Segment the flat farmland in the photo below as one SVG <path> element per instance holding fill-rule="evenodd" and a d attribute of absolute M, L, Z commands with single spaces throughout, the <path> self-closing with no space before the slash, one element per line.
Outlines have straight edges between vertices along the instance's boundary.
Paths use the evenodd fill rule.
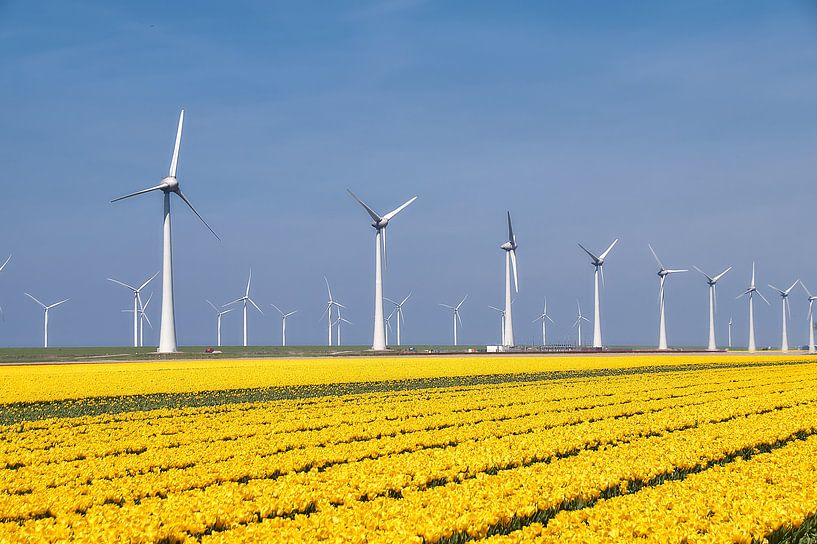
<path fill-rule="evenodd" d="M 439 357 L 186 361 L 0 367 L 0 542 L 441 542 L 806 542 L 815 536 L 817 505 L 817 361 L 803 355 L 708 355 Z"/>

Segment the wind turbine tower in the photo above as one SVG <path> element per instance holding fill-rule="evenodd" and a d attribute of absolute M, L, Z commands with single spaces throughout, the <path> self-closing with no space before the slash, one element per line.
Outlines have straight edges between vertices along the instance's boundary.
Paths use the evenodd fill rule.
<path fill-rule="evenodd" d="M 689 270 L 683 269 L 668 269 L 664 266 L 651 245 L 648 244 L 649 248 L 653 255 L 659 267 L 658 275 L 660 280 L 659 291 L 659 311 L 660 315 L 659 320 L 659 350 L 667 350 L 666 324 L 665 315 L 665 282 L 668 275 L 675 273 L 687 272 Z"/>
<path fill-rule="evenodd" d="M 65 299 L 50 305 L 46 305 L 37 299 L 29 293 L 23 293 L 43 308 L 44 312 L 44 348 L 48 348 L 48 337 L 49 315 L 49 310 L 62 304 L 66 302 L 71 299 Z"/>
<path fill-rule="evenodd" d="M 716 300 L 716 283 L 733 267 L 729 267 L 719 274 L 715 276 L 710 276 L 694 265 L 695 270 L 705 276 L 709 287 L 708 291 L 709 303 L 709 330 L 708 351 L 716 351 L 715 328 Z"/>
<path fill-rule="evenodd" d="M 220 238 L 204 220 L 181 191 L 179 183 L 176 176 L 184 116 L 184 109 L 180 114 L 173 154 L 168 175 L 156 186 L 141 190 L 112 200 L 114 202 L 146 193 L 159 190 L 163 192 L 164 211 L 163 230 L 162 306 L 160 332 L 159 353 L 173 353 L 177 351 L 173 289 L 172 254 L 171 215 L 171 194 L 177 194 L 218 240 Z"/>
<path fill-rule="evenodd" d="M 781 349 L 782 352 L 788 352 L 789 348 L 787 326 L 788 319 L 790 318 L 790 309 L 788 297 L 793 288 L 801 281 L 798 278 L 787 290 L 782 290 L 770 284 L 768 286 L 780 294 L 782 302 L 782 326 Z"/>
<path fill-rule="evenodd" d="M 508 240 L 499 247 L 505 251 L 505 300 L 504 323 L 503 346 L 512 347 L 515 345 L 514 338 L 512 316 L 511 268 L 513 273 L 513 280 L 515 292 L 518 293 L 518 280 L 516 252 L 518 245 L 512 227 L 510 212 L 507 212 L 508 230 Z"/>
<path fill-rule="evenodd" d="M 736 298 L 739 298 L 748 295 L 749 317 L 749 331 L 748 352 L 756 352 L 753 305 L 753 295 L 756 293 L 768 306 L 770 302 L 757 290 L 755 274 L 755 264 L 753 261 L 752 266 L 752 273 L 751 282 L 748 288 Z"/>
<path fill-rule="evenodd" d="M 814 325 L 813 314 L 813 304 L 816 299 L 817 301 L 817 296 L 812 296 L 811 294 L 802 281 L 801 280 L 801 285 L 805 291 L 808 297 L 809 306 L 808 309 L 808 317 L 809 340 L 809 344 L 808 353 L 815 353 Z"/>
<path fill-rule="evenodd" d="M 250 271 L 248 281 L 244 296 L 241 297 L 224 305 L 224 307 L 241 302 L 243 305 L 243 346 L 247 348 L 248 342 L 248 325 L 247 304 L 249 303 L 259 311 L 263 316 L 263 312 L 260 308 L 249 296 L 252 274 L 251 268 Z"/>
<path fill-rule="evenodd" d="M 591 257 L 591 263 L 594 267 L 594 334 L 593 347 L 598 348 L 603 347 L 601 326 L 600 309 L 600 290 L 599 279 L 604 285 L 604 279 L 603 266 L 606 258 L 610 252 L 619 240 L 615 239 L 606 250 L 597 256 L 578 243 L 580 248 L 586 252 Z"/>
<path fill-rule="evenodd" d="M 386 350 L 385 325 L 383 303 L 382 268 L 382 261 L 385 257 L 386 251 L 386 228 L 393 217 L 417 199 L 416 195 L 397 208 L 381 216 L 354 194 L 351 190 L 347 189 L 350 195 L 365 209 L 372 219 L 371 225 L 375 230 L 375 304 L 374 317 L 372 350 L 377 351 Z M 381 246 L 383 255 L 381 257 Z"/>

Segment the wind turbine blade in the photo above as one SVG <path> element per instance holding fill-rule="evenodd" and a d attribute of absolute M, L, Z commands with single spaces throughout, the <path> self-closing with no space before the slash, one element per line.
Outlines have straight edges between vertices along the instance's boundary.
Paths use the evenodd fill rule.
<path fill-rule="evenodd" d="M 339 321 L 341 321 L 347 324 L 352 325 L 353 325 L 353 323 L 345 318 L 340 318 Z"/>
<path fill-rule="evenodd" d="M 716 282 L 720 280 L 724 275 L 732 269 L 732 266 L 727 267 L 724 271 L 717 275 L 711 280 L 715 282 Z"/>
<path fill-rule="evenodd" d="M 754 287 L 755 285 L 755 264 L 753 261 L 752 266 L 752 271 L 751 286 Z"/>
<path fill-rule="evenodd" d="M 571 326 L 574 328 L 576 328 L 579 324 L 581 320 L 581 317 L 577 317 L 577 318 L 573 325 Z"/>
<path fill-rule="evenodd" d="M 760 298 L 765 301 L 767 305 L 770 305 L 769 301 L 758 291 L 757 290 L 755 291 L 760 297 Z"/>
<path fill-rule="evenodd" d="M 328 281 L 328 280 L 325 275 L 324 277 L 325 281 L 329 297 L 329 301 L 331 302 L 333 300 L 331 290 Z"/>
<path fill-rule="evenodd" d="M 236 310 L 234 309 L 236 308 L 230 308 L 232 309 L 225 310 L 220 312 L 220 315 L 223 315 L 229 313 Z"/>
<path fill-rule="evenodd" d="M 143 313 L 145 312 L 152 299 L 153 294 L 152 291 L 147 300 L 147 301 L 142 308 Z"/>
<path fill-rule="evenodd" d="M 738 299 L 749 294 L 752 291 L 748 289 L 734 298 Z"/>
<path fill-rule="evenodd" d="M 389 298 L 384 296 L 383 299 L 388 302 L 395 305 L 395 306 L 399 304 L 395 301 Z"/>
<path fill-rule="evenodd" d="M 66 302 L 70 300 L 71 299 L 65 299 L 50 305 L 46 307 L 48 308 L 46 309 L 50 309 L 65 303 Z"/>
<path fill-rule="evenodd" d="M 345 306 L 339 303 L 335 302 L 333 304 L 338 307 L 340 308 L 347 309 L 346 306 Z"/>
<path fill-rule="evenodd" d="M 112 278 L 107 278 L 107 280 L 125 287 L 135 292 L 137 291 L 137 289 L 130 285 Z"/>
<path fill-rule="evenodd" d="M 12 255 L 10 254 L 6 260 L 0 267 L 0 271 L 2 271 L 11 259 Z"/>
<path fill-rule="evenodd" d="M 393 316 L 396 310 L 396 309 L 397 308 L 393 309 L 391 313 L 386 317 L 387 322 L 388 324 L 388 320 L 390 320 Z"/>
<path fill-rule="evenodd" d="M 375 223 L 379 223 L 383 219 L 371 208 L 360 199 L 357 195 L 347 188 L 347 192 L 367 211 Z"/>
<path fill-rule="evenodd" d="M 163 182 L 162 184 L 138 191 L 119 197 L 115 198 L 109 202 L 112 203 L 129 198 L 150 192 L 152 191 L 164 189 L 166 186 Z"/>
<path fill-rule="evenodd" d="M 459 312 L 455 312 L 456 317 L 459 323 L 460 328 L 464 327 L 463 326 L 461 318 Z"/>
<path fill-rule="evenodd" d="M 285 315 L 283 311 L 278 307 L 274 304 L 272 303 L 269 305 L 275 309 L 283 316 Z"/>
<path fill-rule="evenodd" d="M 176 176 L 179 152 L 183 126 L 184 114 L 183 108 L 180 113 L 176 137 L 172 159 L 169 171 L 169 176 L 175 178 Z"/>
<path fill-rule="evenodd" d="M 787 295 L 792 291 L 792 289 L 801 281 L 798 279 L 785 291 Z"/>
<path fill-rule="evenodd" d="M 188 206 L 200 220 L 220 242 L 221 240 L 218 235 L 203 218 L 197 211 L 190 202 L 187 198 L 180 190 L 175 190 L 176 193 Z"/>
<path fill-rule="evenodd" d="M 604 268 L 603 264 L 599 264 L 598 267 L 601 278 L 603 288 L 607 286 L 606 285 L 604 273 Z"/>
<path fill-rule="evenodd" d="M 401 306 L 411 297 L 412 293 L 411 291 L 401 302 L 399 305 Z"/>
<path fill-rule="evenodd" d="M 381 239 L 383 254 L 383 261 L 387 268 L 388 265 L 387 249 L 386 238 L 386 234 L 387 228 L 383 227 L 381 230 Z"/>
<path fill-rule="evenodd" d="M 247 299 L 252 305 L 254 307 L 263 315 L 264 315 L 264 313 L 260 308 L 252 299 L 248 297 Z"/>
<path fill-rule="evenodd" d="M 698 267 L 695 265 L 693 265 L 693 268 L 701 274 L 705 276 L 710 282 L 715 281 L 714 279 L 704 272 Z"/>
<path fill-rule="evenodd" d="M 600 259 L 581 244 L 577 243 L 579 247 L 583 250 L 590 256 L 594 263 L 594 264 L 598 262 Z"/>
<path fill-rule="evenodd" d="M 654 250 L 651 245 L 652 244 L 648 244 L 648 246 L 657 263 L 662 270 L 666 268 L 664 266 L 662 263 Z"/>
<path fill-rule="evenodd" d="M 610 245 L 599 257 L 599 259 L 603 261 L 607 256 L 616 244 L 618 243 L 619 239 L 615 239 Z"/>
<path fill-rule="evenodd" d="M 288 317 L 294 314 L 298 313 L 298 310 L 296 310 L 285 314 L 284 317 Z"/>
<path fill-rule="evenodd" d="M 508 210 L 507 214 L 508 226 L 508 239 L 511 244 L 515 244 L 515 239 L 512 227 L 510 212 Z"/>
<path fill-rule="evenodd" d="M 668 274 L 677 273 L 689 272 L 688 271 L 688 269 L 668 269 L 664 271 Z"/>
<path fill-rule="evenodd" d="M 785 293 L 784 291 L 776 287 L 771 284 L 768 284 L 768 286 L 782 295 L 786 294 Z"/>
<path fill-rule="evenodd" d="M 555 321 L 549 316 L 545 315 L 545 319 L 546 317 L 551 323 L 555 324 Z"/>
<path fill-rule="evenodd" d="M 802 281 L 800 283 L 801 287 L 802 286 L 806 293 L 809 298 L 812 296 L 810 292 Z"/>
<path fill-rule="evenodd" d="M 417 199 L 417 196 L 414 196 L 399 207 L 388 213 L 383 216 L 383 219 L 387 220 L 391 219 Z"/>
<path fill-rule="evenodd" d="M 587 322 L 590 322 L 589 319 L 583 316 L 582 315 L 581 319 Z"/>
<path fill-rule="evenodd" d="M 456 309 L 454 307 L 446 304 L 440 303 L 438 304 L 441 306 L 452 310 Z"/>
<path fill-rule="evenodd" d="M 249 273 L 247 287 L 246 285 L 245 297 L 249 297 L 249 294 L 252 276 L 252 271 L 250 267 Z"/>
<path fill-rule="evenodd" d="M 144 318 L 148 324 L 151 329 L 152 329 L 152 324 L 149 318 L 146 314 L 142 313 L 142 317 L 144 317 Z"/>
<path fill-rule="evenodd" d="M 244 297 L 242 297 L 227 303 L 221 306 L 224 307 L 229 306 L 243 301 L 244 299 Z"/>
<path fill-rule="evenodd" d="M 465 296 L 456 307 L 456 309 L 459 309 L 466 300 L 467 300 L 469 295 L 467 293 Z"/>
<path fill-rule="evenodd" d="M 160 272 L 161 271 L 157 271 L 157 272 L 141 285 L 138 290 L 140 291 L 149 284 L 152 280 L 156 278 Z"/>
<path fill-rule="evenodd" d="M 513 270 L 513 274 L 515 291 L 518 293 L 518 282 L 517 265 L 517 261 L 516 257 L 515 250 L 510 251 L 511 262 Z"/>
<path fill-rule="evenodd" d="M 500 309 L 500 308 L 489 305 L 488 307 L 495 310 L 501 312 L 505 310 Z"/>
<path fill-rule="evenodd" d="M 46 309 L 46 305 L 44 304 L 29 293 L 25 292 L 24 294 L 33 300 L 42 307 Z"/>
<path fill-rule="evenodd" d="M 204 300 L 217 312 L 219 312 L 219 310 L 210 300 L 206 299 Z"/>

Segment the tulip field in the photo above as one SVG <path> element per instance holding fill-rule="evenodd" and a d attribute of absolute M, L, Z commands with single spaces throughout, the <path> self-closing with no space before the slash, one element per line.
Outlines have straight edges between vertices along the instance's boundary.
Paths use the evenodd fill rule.
<path fill-rule="evenodd" d="M 817 538 L 817 359 L 801 356 L 695 356 L 451 357 L 371 358 L 301 360 L 161 362 L 0 367 L 0 542 L 424 542 L 429 543 L 498 542 L 814 542 Z"/>

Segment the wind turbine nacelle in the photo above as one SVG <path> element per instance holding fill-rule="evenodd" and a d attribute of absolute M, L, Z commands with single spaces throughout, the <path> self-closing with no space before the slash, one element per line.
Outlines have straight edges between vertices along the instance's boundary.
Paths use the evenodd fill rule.
<path fill-rule="evenodd" d="M 388 219 L 381 219 L 380 221 L 372 223 L 372 227 L 378 230 L 382 230 L 384 228 L 388 225 L 389 221 Z"/>
<path fill-rule="evenodd" d="M 177 178 L 169 176 L 162 179 L 161 183 L 166 186 L 165 190 L 171 191 L 175 191 L 178 187 L 179 184 Z"/>
<path fill-rule="evenodd" d="M 515 249 L 514 245 L 510 242 L 505 242 L 499 247 L 502 249 L 506 251 L 511 251 Z"/>

